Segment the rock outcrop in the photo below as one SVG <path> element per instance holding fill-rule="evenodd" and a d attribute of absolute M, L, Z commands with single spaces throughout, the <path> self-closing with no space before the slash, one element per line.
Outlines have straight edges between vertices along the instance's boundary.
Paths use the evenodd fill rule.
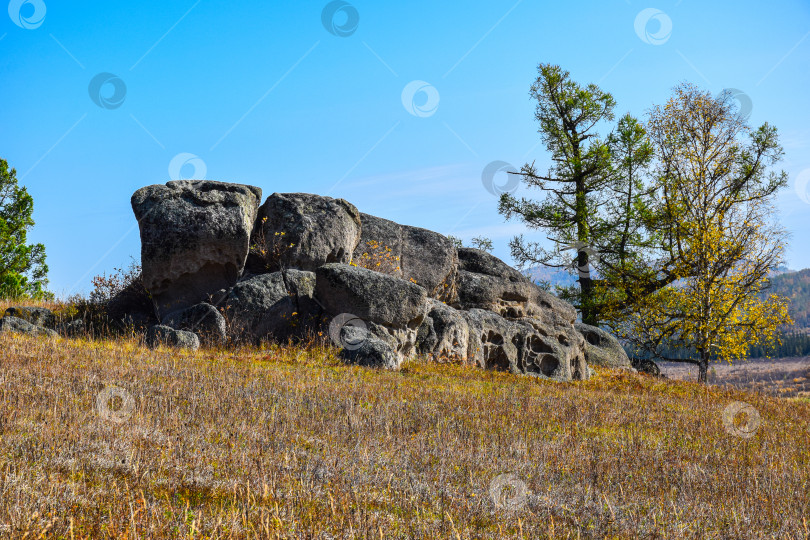
<path fill-rule="evenodd" d="M 163 319 L 162 324 L 171 328 L 195 333 L 203 344 L 212 345 L 224 343 L 226 338 L 226 322 L 223 315 L 213 305 L 203 302 L 168 315 Z"/>
<path fill-rule="evenodd" d="M 429 299 L 427 315 L 418 330 L 417 343 L 417 348 L 419 352 L 438 362 L 447 361 L 465 363 L 469 357 L 470 330 L 469 325 L 462 312 L 434 299 Z"/>
<path fill-rule="evenodd" d="M 400 361 L 411 358 L 416 352 L 416 339 L 418 329 L 425 317 L 427 306 L 427 293 L 425 289 L 411 282 L 363 268 L 340 264 L 328 264 L 320 267 L 315 271 L 316 279 L 315 296 L 323 307 L 326 315 L 333 318 L 342 314 L 351 314 L 364 322 L 370 334 L 389 345 L 397 355 Z"/>
<path fill-rule="evenodd" d="M 588 360 L 597 365 L 629 367 L 619 343 L 601 330 L 576 324 L 575 308 L 546 291 L 496 257 L 474 248 L 457 248 L 444 235 L 361 213 L 345 200 L 302 193 L 274 193 L 259 207 L 260 189 L 247 186 L 206 181 L 182 181 L 139 189 L 133 197 L 133 208 L 141 226 L 143 283 L 152 297 L 157 318 L 164 325 L 150 327 L 148 342 L 192 347 L 198 333 L 206 343 L 240 339 L 284 341 L 314 335 L 330 336 L 348 362 L 394 370 L 418 353 L 436 361 L 449 361 L 563 381 L 589 378 Z"/>
<path fill-rule="evenodd" d="M 248 253 L 250 238 L 261 197 L 261 189 L 251 186 L 203 180 L 182 180 L 140 188 L 132 197 L 131 203 L 140 228 L 143 283 L 152 296 L 158 318 L 162 320 L 166 315 L 205 301 L 220 301 L 210 297 L 218 291 L 232 287 L 241 276 Z"/>

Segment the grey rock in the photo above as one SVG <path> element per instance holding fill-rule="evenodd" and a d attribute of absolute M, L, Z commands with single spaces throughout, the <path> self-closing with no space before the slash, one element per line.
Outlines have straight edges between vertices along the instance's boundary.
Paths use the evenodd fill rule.
<path fill-rule="evenodd" d="M 320 314 L 320 307 L 313 299 L 315 288 L 315 273 L 296 270 L 285 271 L 253 276 L 240 282 L 229 292 L 225 305 L 226 314 L 230 321 L 232 333 L 236 336 L 253 341 L 269 340 L 284 341 L 290 338 L 302 338 L 310 328 L 314 327 Z"/>
<path fill-rule="evenodd" d="M 200 346 L 200 341 L 198 336 L 191 332 L 180 330 L 176 330 L 170 327 L 162 325 L 154 325 L 148 329 L 145 339 L 147 347 L 152 348 L 156 348 L 161 345 L 165 345 L 170 347 L 197 350 Z"/>
<path fill-rule="evenodd" d="M 341 341 L 352 346 L 342 348 L 340 354 L 348 363 L 368 367 L 391 370 L 399 370 L 402 358 L 391 345 L 362 329 L 345 325 L 341 330 Z"/>
<path fill-rule="evenodd" d="M 571 328 L 569 333 L 565 328 L 551 329 L 534 319 L 509 320 L 489 311 L 475 308 L 462 313 L 469 326 L 469 334 L 468 357 L 481 367 L 487 369 L 507 370 L 513 373 L 520 373 L 564 381 L 587 379 L 589 375 L 584 357 L 584 339 Z"/>
<path fill-rule="evenodd" d="M 529 281 L 527 277 L 498 258 L 485 251 L 474 248 L 465 247 L 458 249 L 458 266 L 459 270 L 500 278 L 513 282 L 525 282 Z"/>
<path fill-rule="evenodd" d="M 75 337 L 83 335 L 86 333 L 86 329 L 84 321 L 79 319 L 59 324 L 56 329 L 58 333 L 66 337 Z"/>
<path fill-rule="evenodd" d="M 345 200 L 304 193 L 273 193 L 259 209 L 252 241 L 254 245 L 264 246 L 264 257 L 252 253 L 248 269 L 255 273 L 274 271 L 290 268 L 311 271 L 326 263 L 348 263 L 360 239 L 361 227 L 359 210 Z"/>
<path fill-rule="evenodd" d="M 256 187 L 230 183 L 201 180 L 183 180 L 140 188 L 132 197 L 132 207 L 139 224 L 142 244 L 141 257 L 144 287 L 151 293 L 159 319 L 170 313 L 211 299 L 211 294 L 218 290 L 233 286 L 243 271 L 249 248 L 250 237 L 261 196 L 261 190 Z"/>
<path fill-rule="evenodd" d="M 363 268 L 341 264 L 330 264 L 317 268 L 316 273 L 315 297 L 323 307 L 326 314 L 332 323 L 335 317 L 345 313 L 351 314 L 363 321 L 372 335 L 389 345 L 397 354 L 400 361 L 409 359 L 416 354 L 417 331 L 425 317 L 427 306 L 427 294 L 425 289 L 411 282 Z"/>
<path fill-rule="evenodd" d="M 473 248 L 463 248 L 458 250 L 459 259 L 457 285 L 458 300 L 453 306 L 465 310 L 476 308 L 488 310 L 509 319 L 534 318 L 549 324 L 571 325 L 576 319 L 576 311 L 570 304 L 543 290 L 526 277 L 493 255 Z"/>
<path fill-rule="evenodd" d="M 424 318 L 426 310 L 427 293 L 425 289 L 413 283 L 363 268 L 342 264 L 326 264 L 316 270 L 316 281 L 315 296 L 324 307 L 328 314 L 350 313 L 366 321 L 396 328 L 411 328 L 416 330 Z"/>
<path fill-rule="evenodd" d="M 638 371 L 638 372 L 659 377 L 665 378 L 656 362 L 650 359 L 642 358 L 633 358 L 631 361 L 632 367 Z"/>
<path fill-rule="evenodd" d="M 617 339 L 609 333 L 599 328 L 579 322 L 575 322 L 574 328 L 585 338 L 585 356 L 587 364 L 617 369 L 633 369 L 632 364 L 626 352 Z"/>
<path fill-rule="evenodd" d="M 162 324 L 178 330 L 183 330 L 195 333 L 200 339 L 201 343 L 208 345 L 214 345 L 224 343 L 226 338 L 226 322 L 222 314 L 213 305 L 206 303 L 201 303 L 171 314 L 164 318 Z"/>
<path fill-rule="evenodd" d="M 367 214 L 361 212 L 362 232 L 360 242 L 354 252 L 354 262 L 359 264 L 365 253 L 368 260 L 373 260 L 386 248 L 390 249 L 390 256 L 398 258 L 398 268 L 391 274 L 408 281 L 412 281 L 426 289 L 429 296 L 449 301 L 453 296 L 455 276 L 458 260 L 455 246 L 448 238 L 440 234 L 426 229 L 399 224 L 392 221 Z"/>
<path fill-rule="evenodd" d="M 9 316 L 24 320 L 34 325 L 45 328 L 54 329 L 56 321 L 52 311 L 46 308 L 38 307 L 15 307 L 8 307 L 5 312 L 5 316 Z"/>
<path fill-rule="evenodd" d="M 417 351 L 435 361 L 455 361 L 463 363 L 467 362 L 469 338 L 469 326 L 461 312 L 435 299 L 429 299 L 427 315 L 418 330 L 417 339 Z"/>
<path fill-rule="evenodd" d="M 6 315 L 0 321 L 0 333 L 5 332 L 52 338 L 53 337 L 58 337 L 58 335 L 54 330 L 38 326 L 20 318 Z"/>

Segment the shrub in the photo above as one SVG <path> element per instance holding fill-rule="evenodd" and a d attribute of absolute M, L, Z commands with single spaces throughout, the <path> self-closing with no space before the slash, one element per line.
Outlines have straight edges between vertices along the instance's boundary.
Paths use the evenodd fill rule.
<path fill-rule="evenodd" d="M 383 245 L 373 239 L 366 242 L 365 251 L 349 264 L 385 274 L 391 275 L 395 275 L 400 272 L 400 258 L 394 254 L 391 248 Z"/>

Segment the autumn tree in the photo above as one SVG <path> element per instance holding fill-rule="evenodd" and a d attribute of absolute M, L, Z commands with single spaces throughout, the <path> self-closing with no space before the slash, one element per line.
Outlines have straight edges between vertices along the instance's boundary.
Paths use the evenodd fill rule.
<path fill-rule="evenodd" d="M 534 163 L 524 165 L 521 170 L 522 180 L 527 187 L 539 189 L 545 196 L 538 201 L 502 193 L 498 211 L 508 219 L 516 218 L 524 222 L 529 229 L 543 231 L 552 245 L 548 249 L 535 241 L 527 241 L 521 234 L 510 242 L 512 256 L 521 266 L 532 265 L 578 269 L 578 290 L 562 295 L 577 304 L 584 323 L 597 324 L 599 317 L 591 268 L 595 242 L 593 220 L 606 200 L 604 188 L 612 181 L 610 151 L 607 141 L 600 138 L 597 128 L 604 122 L 613 120 L 615 102 L 612 96 L 593 84 L 583 86 L 572 80 L 568 72 L 555 65 L 539 64 L 537 78 L 530 88 L 530 97 L 537 102 L 535 114 L 541 139 L 550 153 L 552 165 L 546 173 L 539 172 Z"/>
<path fill-rule="evenodd" d="M 45 247 L 41 244 L 27 244 L 27 233 L 34 224 L 32 217 L 33 209 L 33 199 L 25 188 L 18 185 L 15 169 L 9 169 L 8 163 L 0 158 L 0 297 L 7 298 L 28 297 L 41 298 L 49 295 L 45 289 L 48 269 L 45 263 Z"/>
<path fill-rule="evenodd" d="M 659 243 L 657 263 L 651 266 L 659 280 L 670 280 L 670 284 L 649 292 L 625 312 L 626 318 L 614 328 L 638 349 L 655 358 L 695 364 L 699 369 L 699 380 L 705 383 L 709 362 L 714 359 L 731 360 L 744 357 L 750 347 L 770 342 L 775 339 L 779 326 L 790 323 L 786 298 L 761 294 L 767 287 L 769 272 L 782 262 L 786 234 L 774 220 L 774 199 L 779 189 L 787 184 L 787 174 L 771 169 L 783 156 L 776 129 L 768 123 L 752 130 L 739 114 L 731 96 L 721 95 L 718 99 L 690 84 L 681 84 L 667 104 L 651 109 L 648 125 L 650 138 L 656 157 L 655 210 L 646 224 Z M 673 347 L 692 350 L 696 353 L 687 358 L 667 358 L 662 351 Z"/>

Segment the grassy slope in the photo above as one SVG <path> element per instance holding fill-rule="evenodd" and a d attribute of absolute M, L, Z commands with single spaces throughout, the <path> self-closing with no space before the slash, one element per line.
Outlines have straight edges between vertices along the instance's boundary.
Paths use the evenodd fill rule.
<path fill-rule="evenodd" d="M 590 381 L 562 384 L 450 365 L 409 364 L 400 374 L 340 366 L 330 348 L 184 352 L 146 350 L 134 342 L 43 341 L 20 336 L 0 335 L 0 536 L 47 532 L 67 538 L 96 537 L 467 538 L 636 538 L 808 538 L 810 509 L 810 404 L 602 370 Z M 733 400 L 747 401 L 758 409 L 763 423 L 752 439 L 735 438 L 724 430 L 720 412 Z M 134 399 L 132 413 L 119 423 L 100 417 L 96 399 L 107 384 L 125 388 Z M 507 509 L 497 509 L 488 491 L 494 478 L 507 472 L 526 484 L 528 496 Z"/>

